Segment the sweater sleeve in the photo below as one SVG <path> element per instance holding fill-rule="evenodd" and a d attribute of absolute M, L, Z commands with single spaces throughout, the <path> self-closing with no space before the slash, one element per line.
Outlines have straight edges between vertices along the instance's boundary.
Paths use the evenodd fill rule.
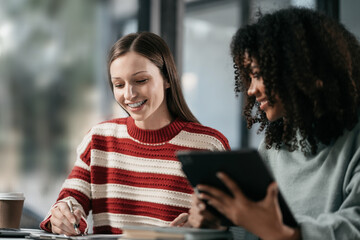
<path fill-rule="evenodd" d="M 330 240 L 341 239 L 360 239 L 360 162 L 360 150 L 358 150 L 356 157 L 352 162 L 356 162 L 349 180 L 345 179 L 345 193 L 344 200 L 338 211 L 331 213 L 321 213 L 316 219 L 306 216 L 300 215 L 296 216 L 301 228 L 302 239 L 326 239 Z"/>
<path fill-rule="evenodd" d="M 80 222 L 80 228 L 81 233 L 86 233 L 88 225 L 86 219 L 89 213 L 91 207 L 90 176 L 90 167 L 91 141 L 92 134 L 89 132 L 84 138 L 82 142 L 78 147 L 77 152 L 77 159 L 73 168 L 71 172 L 63 184 L 60 192 L 56 202 L 51 209 L 56 207 L 60 202 L 66 202 L 70 200 L 73 204 L 74 210 L 79 209 L 83 216 Z M 50 222 L 51 214 L 51 210 L 50 210 L 44 220 L 40 224 L 40 228 L 47 231 L 51 232 Z"/>

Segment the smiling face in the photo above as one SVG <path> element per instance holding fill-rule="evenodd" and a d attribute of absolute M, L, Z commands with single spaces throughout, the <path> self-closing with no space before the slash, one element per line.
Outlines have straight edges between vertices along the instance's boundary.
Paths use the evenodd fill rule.
<path fill-rule="evenodd" d="M 285 112 L 283 104 L 277 95 L 275 97 L 275 103 L 271 106 L 269 102 L 265 92 L 265 86 L 263 82 L 263 79 L 260 73 L 260 69 L 255 59 L 251 59 L 250 70 L 250 74 L 251 82 L 247 91 L 247 95 L 256 97 L 256 101 L 260 104 L 260 109 L 265 112 L 266 116 L 269 121 L 275 121 L 283 117 Z"/>
<path fill-rule="evenodd" d="M 165 95 L 165 90 L 170 87 L 169 83 L 164 79 L 158 67 L 155 65 L 148 59 L 134 52 L 130 51 L 116 59 L 110 64 L 110 73 L 115 99 L 121 106 L 134 119 L 137 126 L 144 129 L 159 129 L 169 124 L 172 120 L 167 105 Z"/>

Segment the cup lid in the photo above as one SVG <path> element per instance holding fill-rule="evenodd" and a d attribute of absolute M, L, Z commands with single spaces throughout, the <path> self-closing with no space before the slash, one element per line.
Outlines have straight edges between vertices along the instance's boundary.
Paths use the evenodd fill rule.
<path fill-rule="evenodd" d="M 0 193 L 0 200 L 25 200 L 24 194 L 21 192 L 9 192 L 5 193 Z"/>

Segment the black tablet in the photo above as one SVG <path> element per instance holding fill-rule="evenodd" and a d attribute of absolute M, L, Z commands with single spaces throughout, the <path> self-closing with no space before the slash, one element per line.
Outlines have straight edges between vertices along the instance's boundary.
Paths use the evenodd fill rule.
<path fill-rule="evenodd" d="M 250 199 L 254 201 L 262 200 L 266 195 L 268 185 L 275 180 L 274 178 L 261 158 L 258 152 L 252 148 L 248 150 L 226 151 L 209 152 L 211 151 L 180 151 L 176 153 L 177 157 L 182 164 L 182 168 L 189 181 L 193 187 L 199 184 L 204 184 L 211 185 L 231 194 L 225 185 L 216 177 L 216 173 L 220 171 L 224 172 L 236 182 L 244 194 Z M 291 227 L 297 227 L 298 225 L 279 190 L 279 203 L 283 217 L 283 223 Z M 208 206 L 212 212 L 221 217 L 223 224 L 227 225 L 231 225 L 231 222 L 210 206 Z"/>

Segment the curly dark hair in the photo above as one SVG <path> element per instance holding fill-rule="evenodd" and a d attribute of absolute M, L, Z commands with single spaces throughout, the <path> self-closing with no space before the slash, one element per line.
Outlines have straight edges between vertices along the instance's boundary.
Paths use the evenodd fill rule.
<path fill-rule="evenodd" d="M 310 152 L 315 155 L 319 143 L 328 145 L 342 135 L 345 129 L 351 130 L 358 121 L 360 82 L 360 46 L 355 36 L 351 33 L 340 23 L 316 11 L 304 8 L 295 8 L 291 7 L 260 16 L 257 22 L 239 29 L 234 36 L 231 43 L 231 53 L 233 58 L 235 71 L 235 93 L 244 92 L 246 100 L 244 112 L 249 129 L 256 123 L 261 123 L 258 132 L 265 131 L 265 142 L 268 149 L 272 147 L 279 149 L 283 144 L 290 152 L 300 148 L 304 153 Z M 253 96 L 247 96 L 247 90 L 251 82 L 250 75 L 249 57 L 257 61 L 270 105 L 275 103 L 275 96 L 279 97 L 284 106 L 285 113 L 283 118 L 272 122 L 268 121 L 264 112 L 260 110 L 259 105 Z"/>

